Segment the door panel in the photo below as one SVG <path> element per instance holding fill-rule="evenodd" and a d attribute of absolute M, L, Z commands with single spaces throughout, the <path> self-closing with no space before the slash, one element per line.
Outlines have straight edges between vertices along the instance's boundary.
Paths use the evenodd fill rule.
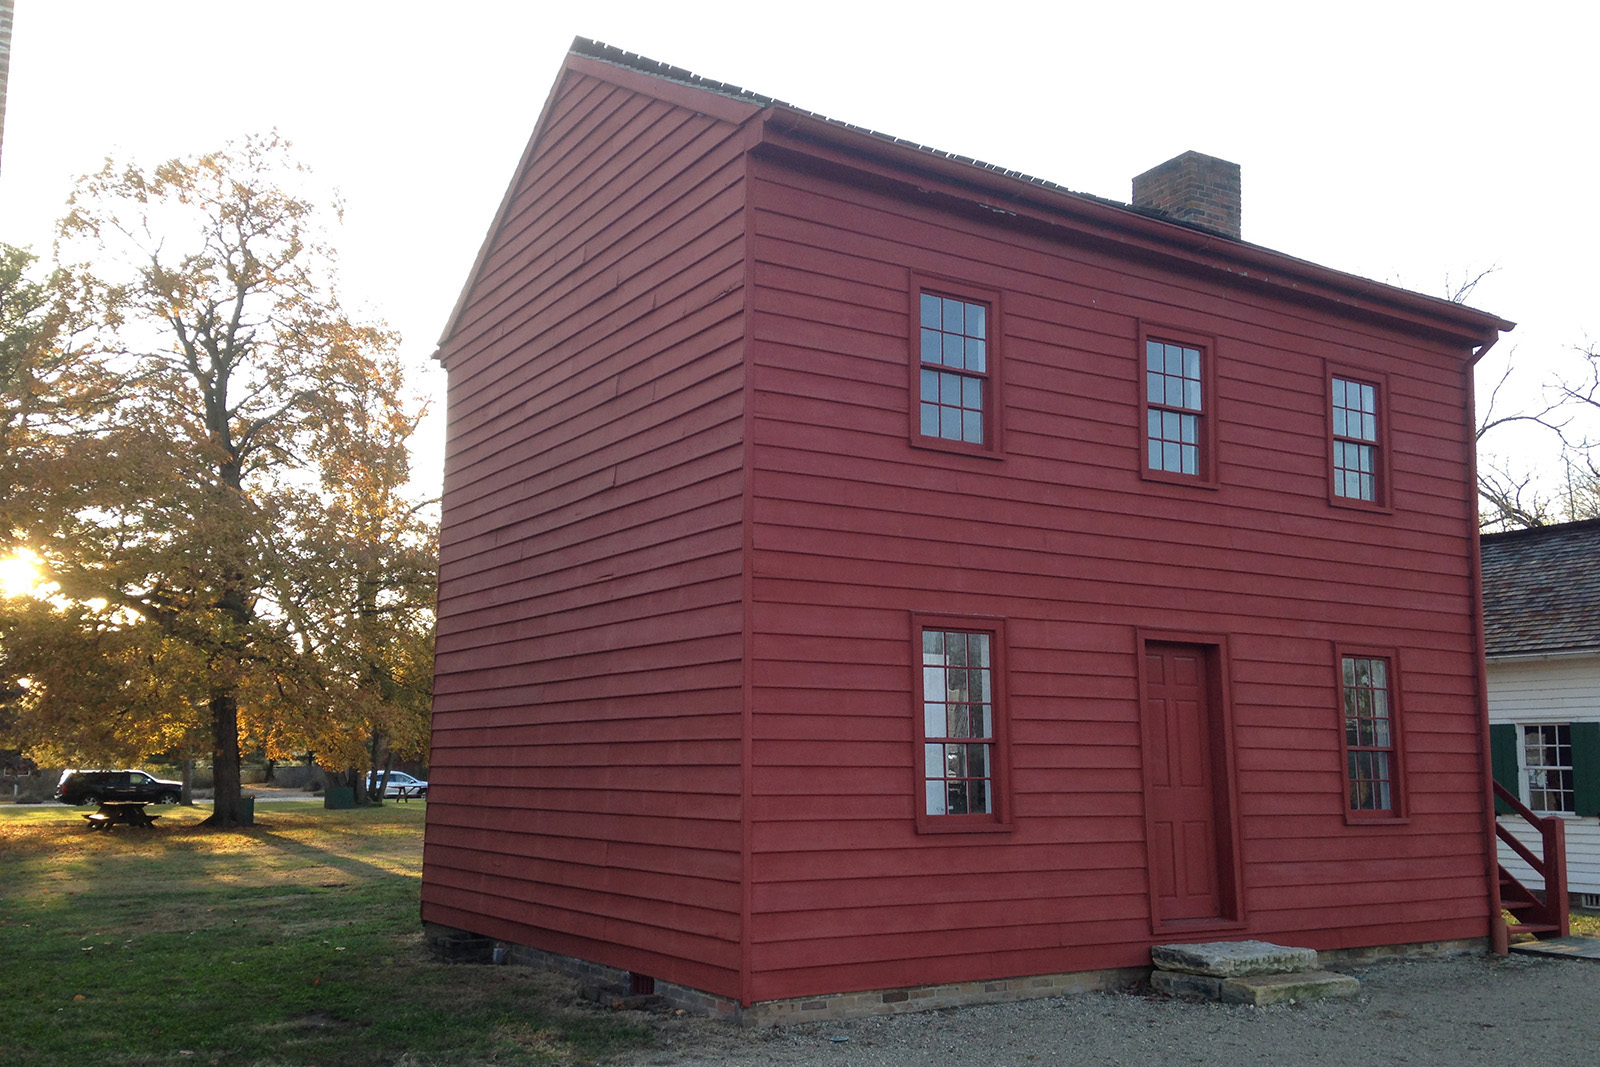
<path fill-rule="evenodd" d="M 1151 884 L 1160 921 L 1222 917 L 1223 911 L 1220 890 L 1221 855 L 1218 846 L 1217 785 L 1213 754 L 1218 720 L 1210 705 L 1207 650 L 1200 646 L 1151 643 L 1144 648 L 1144 690 L 1149 783 Z"/>

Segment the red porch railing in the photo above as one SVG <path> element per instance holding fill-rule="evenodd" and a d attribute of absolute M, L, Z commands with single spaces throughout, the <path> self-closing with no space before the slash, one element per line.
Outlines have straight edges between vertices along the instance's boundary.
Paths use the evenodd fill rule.
<path fill-rule="evenodd" d="M 1557 816 L 1540 817 L 1522 803 L 1514 794 L 1495 781 L 1494 790 L 1495 797 L 1539 832 L 1542 843 L 1542 854 L 1537 855 L 1496 818 L 1496 835 L 1544 881 L 1542 899 L 1498 863 L 1501 907 L 1515 918 L 1505 925 L 1509 935 L 1530 934 L 1539 939 L 1562 937 L 1569 933 L 1569 906 L 1563 820 Z"/>

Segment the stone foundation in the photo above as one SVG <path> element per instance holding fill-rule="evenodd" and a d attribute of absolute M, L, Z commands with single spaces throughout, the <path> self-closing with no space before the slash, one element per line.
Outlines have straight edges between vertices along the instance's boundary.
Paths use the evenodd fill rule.
<path fill-rule="evenodd" d="M 576 979 L 586 997 L 622 1008 L 642 1007 L 654 1004 L 749 1026 L 770 1026 L 912 1012 L 1037 998 L 1126 987 L 1144 979 L 1148 968 L 1132 968 L 833 994 L 762 1002 L 742 1007 L 736 1000 L 657 979 L 648 998 L 633 993 L 633 974 L 620 969 L 520 945 L 507 946 L 509 963 L 548 969 Z"/>
<path fill-rule="evenodd" d="M 1128 987 L 1146 978 L 1148 967 L 1113 969 L 847 993 L 756 1003 L 744 1009 L 740 1021 L 747 1025 L 766 1026 L 904 1013 L 1042 998 Z"/>
<path fill-rule="evenodd" d="M 658 979 L 651 979 L 649 993 L 636 992 L 634 973 L 603 964 L 520 945 L 506 945 L 508 963 L 545 969 L 568 976 L 577 981 L 584 996 L 603 1004 L 626 1008 L 660 1005 L 702 1016 L 740 1021 L 741 1009 L 736 1000 Z"/>
<path fill-rule="evenodd" d="M 1491 950 L 1488 937 L 1379 946 L 1320 950 L 1318 956 L 1322 963 L 1343 967 L 1357 966 L 1362 964 L 1402 958 L 1422 958 L 1485 953 Z"/>
<path fill-rule="evenodd" d="M 943 1009 L 1126 988 L 1150 978 L 1150 967 L 1123 968 L 820 995 L 740 1005 L 737 1000 L 654 978 L 649 984 L 652 988 L 646 993 L 638 991 L 635 974 L 618 968 L 521 945 L 496 941 L 433 923 L 423 923 L 428 943 L 439 957 L 453 961 L 486 963 L 499 962 L 541 968 L 574 978 L 587 998 L 620 1008 L 665 1007 L 748 1026 L 772 1026 Z M 1392 958 L 1443 956 L 1488 951 L 1486 938 L 1324 951 L 1318 954 L 1325 965 L 1350 966 Z"/>

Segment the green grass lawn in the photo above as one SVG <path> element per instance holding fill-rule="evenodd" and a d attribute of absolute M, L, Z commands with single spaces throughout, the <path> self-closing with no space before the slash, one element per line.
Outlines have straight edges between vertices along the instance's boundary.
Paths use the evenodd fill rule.
<path fill-rule="evenodd" d="M 167 1064 L 222 1064 L 248 1067 L 585 1063 L 650 1042 L 649 1031 L 573 1003 L 564 984 L 533 969 L 434 963 L 423 942 L 418 918 L 423 804 L 325 811 L 317 801 L 257 804 L 257 825 L 241 833 L 217 834 L 196 828 L 209 809 L 152 808 L 164 816 L 155 829 L 89 833 L 78 811 L 57 807 L 0 806 L 0 1048 L 6 1063 L 86 1067 Z"/>

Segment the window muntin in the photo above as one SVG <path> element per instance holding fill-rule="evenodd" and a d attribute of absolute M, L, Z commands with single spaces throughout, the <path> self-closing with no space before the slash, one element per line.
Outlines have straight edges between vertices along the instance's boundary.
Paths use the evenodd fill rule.
<path fill-rule="evenodd" d="M 1194 346 L 1148 337 L 1145 342 L 1147 467 L 1151 470 L 1197 477 L 1202 477 L 1201 421 L 1203 412 L 1202 350 Z"/>
<path fill-rule="evenodd" d="M 1379 501 L 1379 469 L 1378 390 L 1376 385 L 1336 375 L 1331 378 L 1333 488 L 1334 496 L 1374 503 Z"/>
<path fill-rule="evenodd" d="M 1177 327 L 1139 321 L 1135 356 L 1140 422 L 1139 469 L 1142 479 L 1205 489 L 1218 489 L 1216 458 L 1216 337 Z"/>
<path fill-rule="evenodd" d="M 1004 619 L 983 615 L 937 615 L 914 612 L 911 617 L 911 709 L 913 721 L 912 801 L 918 833 L 1009 831 L 1011 827 L 1007 741 Z"/>
<path fill-rule="evenodd" d="M 924 814 L 931 815 L 994 814 L 995 741 L 993 639 L 989 633 L 936 629 L 922 630 L 922 694 L 924 717 Z"/>
<path fill-rule="evenodd" d="M 919 352 L 918 427 L 922 437 L 986 448 L 991 441 L 990 316 L 988 304 L 923 290 L 919 294 Z"/>
<path fill-rule="evenodd" d="M 1576 787 L 1570 724 L 1521 725 L 1525 797 L 1528 807 L 1539 812 L 1576 813 Z"/>
<path fill-rule="evenodd" d="M 1352 816 L 1398 817 L 1400 813 L 1397 721 L 1393 662 L 1388 656 L 1344 653 L 1340 657 L 1340 684 L 1348 790 L 1347 810 Z"/>

